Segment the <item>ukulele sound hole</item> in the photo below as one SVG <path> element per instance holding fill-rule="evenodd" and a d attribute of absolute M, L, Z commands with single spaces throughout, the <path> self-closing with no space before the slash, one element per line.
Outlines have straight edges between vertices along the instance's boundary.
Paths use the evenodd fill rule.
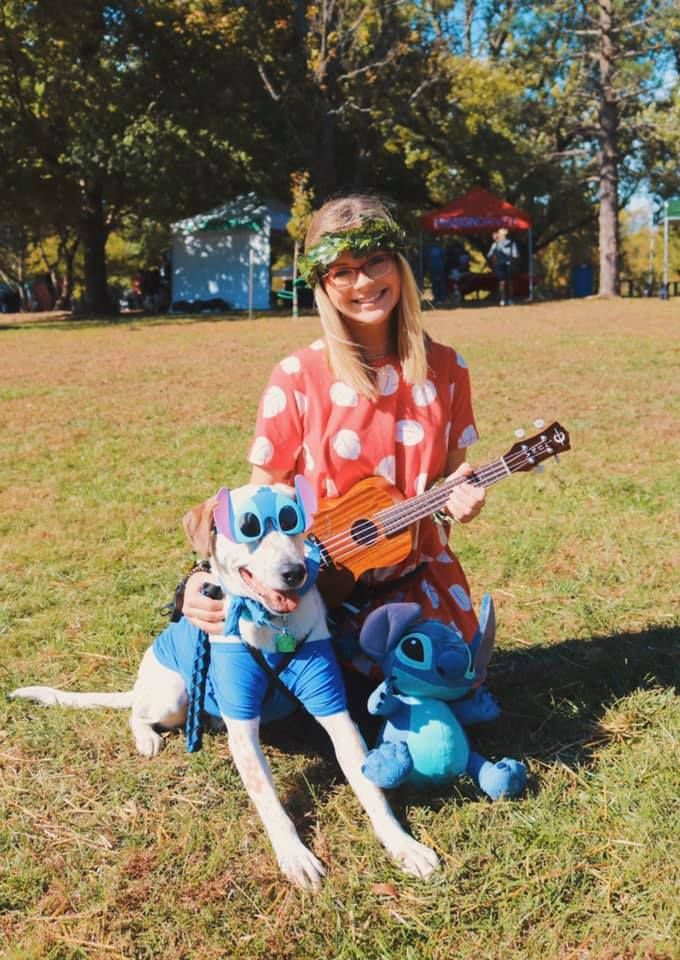
<path fill-rule="evenodd" d="M 363 545 L 370 545 L 376 542 L 379 536 L 378 528 L 374 523 L 367 519 L 361 519 L 354 522 L 350 528 L 351 536 L 356 543 Z"/>

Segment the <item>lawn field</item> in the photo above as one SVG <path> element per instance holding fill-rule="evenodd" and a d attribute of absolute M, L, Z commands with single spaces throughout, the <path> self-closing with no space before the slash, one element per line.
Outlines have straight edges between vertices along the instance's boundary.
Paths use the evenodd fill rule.
<path fill-rule="evenodd" d="M 499 637 L 488 684 L 504 706 L 503 719 L 472 734 L 477 750 L 491 757 L 518 756 L 528 764 L 531 782 L 525 798 L 491 805 L 464 778 L 454 789 L 393 793 L 394 809 L 419 839 L 437 848 L 443 867 L 428 884 L 404 877 L 384 855 L 320 734 L 301 716 L 264 736 L 278 789 L 304 837 L 329 868 L 326 884 L 318 896 L 303 894 L 281 880 L 259 822 L 231 765 L 225 735 L 208 736 L 202 753 L 187 755 L 182 736 L 169 735 L 164 752 L 152 762 L 136 756 L 124 712 L 49 709 L 0 697 L 0 957 L 4 960 L 153 960 L 288 960 L 668 960 L 680 957 L 680 749 L 678 559 L 680 523 L 678 358 L 680 301 L 587 299 L 501 308 L 475 307 L 426 313 L 429 333 L 459 350 L 470 366 L 480 442 L 469 451 L 472 465 L 498 458 L 536 418 L 560 421 L 570 432 L 572 450 L 539 474 L 521 474 L 491 488 L 482 516 L 452 533 L 477 602 L 487 589 L 496 599 Z M 128 689 L 144 648 L 166 622 L 162 608 L 192 558 L 180 525 L 184 511 L 222 486 L 247 480 L 246 452 L 261 390 L 275 361 L 319 335 L 315 317 L 264 316 L 255 318 L 120 318 L 114 322 L 16 317 L 0 324 L 0 684 L 3 692 L 33 682 L 78 689 Z"/>

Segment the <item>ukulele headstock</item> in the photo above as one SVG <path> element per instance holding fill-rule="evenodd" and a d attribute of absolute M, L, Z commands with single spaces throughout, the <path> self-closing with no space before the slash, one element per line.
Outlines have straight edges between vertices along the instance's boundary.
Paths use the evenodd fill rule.
<path fill-rule="evenodd" d="M 556 421 L 533 436 L 514 444 L 502 459 L 507 468 L 512 472 L 530 471 L 545 460 L 554 457 L 570 449 L 569 433 Z"/>

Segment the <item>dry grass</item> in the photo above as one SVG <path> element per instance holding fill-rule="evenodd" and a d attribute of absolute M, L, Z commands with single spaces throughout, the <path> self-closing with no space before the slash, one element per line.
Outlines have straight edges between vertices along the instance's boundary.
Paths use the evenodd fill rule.
<path fill-rule="evenodd" d="M 499 610 L 499 645 L 490 680 L 506 711 L 506 720 L 474 737 L 482 752 L 523 756 L 532 772 L 529 795 L 521 801 L 490 806 L 465 783 L 444 795 L 397 792 L 394 806 L 418 836 L 437 847 L 445 867 L 431 885 L 406 880 L 386 861 L 320 738 L 305 722 L 268 735 L 276 781 L 303 834 L 329 866 L 329 881 L 316 901 L 291 889 L 278 878 L 272 856 L 230 764 L 224 738 L 210 737 L 203 753 L 189 758 L 178 736 L 152 764 L 134 755 L 124 715 L 3 704 L 0 737 L 0 850 L 0 951 L 7 960 L 98 958 L 405 958 L 557 958 L 561 960 L 663 960 L 678 956 L 679 812 L 677 794 L 680 724 L 677 694 L 677 330 L 678 302 L 590 300 L 430 313 L 429 331 L 460 349 L 471 367 L 481 439 L 472 462 L 494 459 L 512 443 L 514 427 L 557 418 L 570 430 L 573 450 L 540 477 L 522 476 L 494 488 L 481 519 L 455 536 L 476 595 L 491 588 Z M 159 612 L 189 556 L 178 521 L 185 509 L 225 482 L 237 484 L 248 476 L 243 457 L 261 388 L 275 359 L 317 335 L 315 318 L 74 321 L 37 316 L 3 324 L 0 383 L 2 451 L 0 478 L 2 687 L 37 681 L 81 688 L 125 688 L 142 651 L 164 620 Z"/>

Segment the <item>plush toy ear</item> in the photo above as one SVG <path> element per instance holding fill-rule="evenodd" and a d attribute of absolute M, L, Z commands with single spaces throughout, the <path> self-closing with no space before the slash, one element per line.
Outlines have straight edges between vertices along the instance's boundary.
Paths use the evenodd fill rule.
<path fill-rule="evenodd" d="M 369 657 L 377 661 L 382 660 L 396 644 L 410 625 L 421 616 L 421 606 L 416 603 L 390 603 L 378 608 L 370 613 L 363 624 L 359 638 L 359 642 L 362 649 Z"/>
<path fill-rule="evenodd" d="M 471 651 L 477 678 L 481 682 L 485 682 L 488 664 L 491 658 L 495 643 L 496 625 L 495 610 L 493 600 L 490 594 L 486 593 L 482 599 L 479 618 L 479 628 L 473 639 Z"/>
<path fill-rule="evenodd" d="M 228 488 L 222 487 L 218 492 L 213 516 L 218 532 L 233 542 L 237 542 L 234 533 L 234 523 L 233 510 L 231 502 L 230 492 Z"/>
<path fill-rule="evenodd" d="M 302 508 L 305 519 L 305 525 L 304 532 L 310 529 L 313 523 L 314 516 L 318 507 L 317 498 L 313 488 L 303 475 L 296 475 L 294 479 L 294 483 L 298 505 Z"/>

